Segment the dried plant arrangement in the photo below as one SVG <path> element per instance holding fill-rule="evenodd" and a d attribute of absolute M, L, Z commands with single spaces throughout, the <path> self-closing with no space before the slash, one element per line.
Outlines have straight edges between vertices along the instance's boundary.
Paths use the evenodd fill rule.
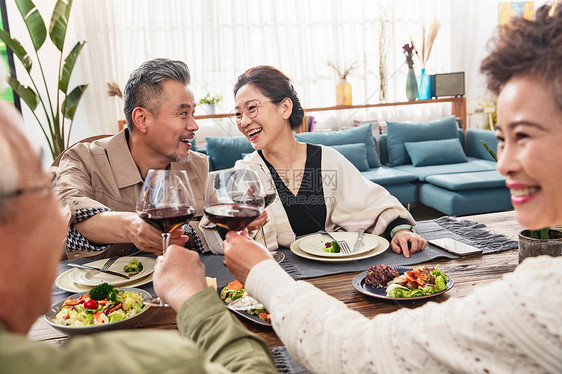
<path fill-rule="evenodd" d="M 435 19 L 431 24 L 426 34 L 426 29 L 425 25 L 422 25 L 422 41 L 421 58 L 418 54 L 414 46 L 414 49 L 420 60 L 422 68 L 425 69 L 428 60 L 436 37 L 438 33 L 440 27 L 440 23 Z M 412 41 L 412 45 L 414 45 L 413 40 Z"/>
<path fill-rule="evenodd" d="M 120 98 L 121 99 L 123 99 L 123 94 L 119 86 L 116 82 L 108 82 L 107 84 L 108 92 L 108 96 L 111 97 L 116 96 Z"/>
<path fill-rule="evenodd" d="M 346 78 L 350 72 L 356 68 L 356 61 L 355 61 L 348 66 L 345 65 L 341 66 L 338 64 L 329 61 L 328 63 L 327 63 L 329 67 L 333 68 L 341 79 L 346 79 Z"/>

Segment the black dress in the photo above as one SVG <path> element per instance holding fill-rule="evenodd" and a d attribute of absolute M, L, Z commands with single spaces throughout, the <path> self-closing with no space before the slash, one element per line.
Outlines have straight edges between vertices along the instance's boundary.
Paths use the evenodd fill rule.
<path fill-rule="evenodd" d="M 302 179 L 300 187 L 296 195 L 291 192 L 285 183 L 288 171 L 281 170 L 277 171 L 265 158 L 261 150 L 257 151 L 269 169 L 275 184 L 277 191 L 287 215 L 291 226 L 296 236 L 300 236 L 313 233 L 325 229 L 326 217 L 327 213 L 323 189 L 321 168 L 322 152 L 322 148 L 317 145 L 307 144 L 307 150 L 305 170 L 292 170 L 291 179 Z"/>

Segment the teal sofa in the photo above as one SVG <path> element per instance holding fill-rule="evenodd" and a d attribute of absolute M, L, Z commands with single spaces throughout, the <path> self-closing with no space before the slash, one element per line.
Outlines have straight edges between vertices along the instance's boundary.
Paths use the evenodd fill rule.
<path fill-rule="evenodd" d="M 454 116 L 426 123 L 409 123 L 387 122 L 387 133 L 380 136 L 378 147 L 371 131 L 371 125 L 366 125 L 340 131 L 301 133 L 295 135 L 298 141 L 329 146 L 337 150 L 353 164 L 365 178 L 383 186 L 404 204 L 419 202 L 449 215 L 461 215 L 482 213 L 512 209 L 509 192 L 505 185 L 505 178 L 495 170 L 495 162 L 482 145 L 482 139 L 495 150 L 497 141 L 492 131 L 469 129 L 465 133 L 457 127 Z M 242 137 L 207 138 L 207 145 L 204 151 L 209 158 L 211 171 L 233 167 L 237 160 L 254 151 L 247 139 Z"/>

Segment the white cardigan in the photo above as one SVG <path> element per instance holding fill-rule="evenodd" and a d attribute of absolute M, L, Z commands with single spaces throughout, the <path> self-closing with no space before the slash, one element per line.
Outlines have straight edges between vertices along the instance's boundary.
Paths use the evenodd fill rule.
<path fill-rule="evenodd" d="M 245 283 L 246 290 L 260 301 L 270 311 L 273 328 L 293 357 L 311 373 L 485 373 L 562 373 L 562 257 L 527 258 L 513 273 L 504 275 L 503 279 L 486 285 L 476 285 L 474 292 L 464 298 L 452 298 L 440 304 L 432 302 L 415 309 L 403 308 L 391 314 L 378 315 L 371 320 L 360 313 L 347 308 L 345 304 L 321 291 L 305 281 L 295 281 L 273 260 L 263 261 L 252 268 Z"/>
<path fill-rule="evenodd" d="M 364 178 L 358 170 L 343 156 L 333 148 L 322 146 L 322 182 L 327 211 L 325 229 L 331 231 L 341 228 L 345 231 L 357 231 L 362 228 L 371 233 L 379 235 L 383 233 L 390 222 L 399 217 L 406 219 L 411 225 L 415 225 L 414 219 L 399 201 L 382 187 Z M 270 219 L 264 226 L 264 230 L 268 248 L 275 251 L 279 246 L 288 247 L 297 238 L 292 229 L 285 210 L 280 199 L 276 199 L 266 210 Z M 223 254 L 222 241 L 211 223 L 204 217 L 201 222 L 200 227 L 204 234 L 209 247 L 213 252 Z M 269 170 L 256 150 L 243 159 L 236 162 L 236 168 L 260 164 L 268 173 Z M 254 233 L 256 240 L 263 241 L 260 234 Z"/>

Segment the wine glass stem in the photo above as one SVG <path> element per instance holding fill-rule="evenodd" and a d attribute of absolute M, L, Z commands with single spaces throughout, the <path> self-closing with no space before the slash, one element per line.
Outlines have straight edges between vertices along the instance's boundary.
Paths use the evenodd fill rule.
<path fill-rule="evenodd" d="M 267 243 L 264 230 L 263 226 L 261 227 L 260 228 L 260 229 L 262 236 L 265 247 L 267 248 Z"/>
<path fill-rule="evenodd" d="M 163 255 L 165 255 L 167 247 L 169 246 L 170 233 L 166 232 L 164 233 L 162 233 L 162 239 L 163 251 Z"/>

